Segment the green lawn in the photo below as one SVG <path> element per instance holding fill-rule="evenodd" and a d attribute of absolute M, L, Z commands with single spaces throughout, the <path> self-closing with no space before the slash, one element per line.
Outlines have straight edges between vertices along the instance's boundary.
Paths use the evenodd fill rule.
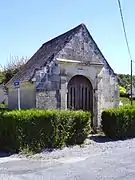
<path fill-rule="evenodd" d="M 128 105 L 129 104 L 130 106 L 131 102 L 130 99 L 125 97 L 120 97 L 120 101 L 124 104 L 122 105 Z M 133 104 L 135 107 L 135 100 L 133 100 Z"/>

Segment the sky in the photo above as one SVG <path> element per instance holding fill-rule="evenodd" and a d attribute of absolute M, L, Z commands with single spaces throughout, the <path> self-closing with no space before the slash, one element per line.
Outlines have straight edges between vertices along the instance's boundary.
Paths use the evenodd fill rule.
<path fill-rule="evenodd" d="M 117 0 L 51 0 L 0 0 L 0 64 L 5 65 L 9 61 L 11 57 L 26 57 L 30 58 L 39 48 L 42 44 L 51 39 L 61 34 L 82 23 L 84 23 L 103 54 L 109 63 L 116 73 L 130 73 L 130 61 L 127 50 L 124 37 L 118 6 Z M 122 7 L 126 26 L 127 34 L 133 60 L 135 60 L 135 25 L 134 21 L 135 17 L 135 13 L 134 9 L 135 5 L 135 0 L 121 0 Z M 133 63 L 133 72 L 135 75 L 135 63 Z"/>

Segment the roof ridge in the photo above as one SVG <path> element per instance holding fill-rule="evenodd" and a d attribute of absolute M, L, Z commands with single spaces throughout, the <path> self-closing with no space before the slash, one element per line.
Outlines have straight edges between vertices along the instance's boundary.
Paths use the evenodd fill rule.
<path fill-rule="evenodd" d="M 73 29 L 68 30 L 65 32 L 53 38 L 52 38 L 44 43 L 43 43 L 41 47 L 47 44 L 48 43 L 52 43 L 50 42 L 56 40 L 65 35 L 67 35 L 67 33 L 70 34 L 70 33 L 75 31 L 76 30 L 80 30 L 80 29 L 85 27 L 86 28 L 85 24 L 81 23 L 81 24 L 72 28 Z"/>
<path fill-rule="evenodd" d="M 77 26 L 56 37 L 51 39 L 43 44 L 41 46 L 27 62 L 24 67 L 23 69 L 22 69 L 13 76 L 6 84 L 7 85 L 11 84 L 16 78 L 19 80 L 21 76 L 21 80 L 19 81 L 29 81 L 33 75 L 33 72 L 29 71 L 30 67 L 32 67 L 32 65 L 34 69 L 37 68 L 41 68 L 52 55 L 52 52 L 55 55 L 70 41 L 74 34 L 76 34 L 82 27 L 83 29 L 85 25 L 83 24 L 81 24 Z M 24 78 L 24 74 L 26 74 L 25 76 Z M 36 65 L 33 66 L 33 64 L 34 64 Z M 42 52 L 43 50 L 44 52 L 44 53 Z M 31 77 L 28 77 L 29 76 Z"/>
<path fill-rule="evenodd" d="M 112 73 L 112 74 L 116 76 L 115 72 L 114 71 L 108 62 L 103 54 L 95 41 L 90 33 L 85 25 L 86 24 L 81 24 L 82 27 L 85 28 L 91 39 L 94 44 L 95 44 L 96 48 L 102 57 L 104 62 L 103 63 L 107 65 L 109 69 Z"/>
<path fill-rule="evenodd" d="M 23 68 L 19 72 L 14 75 L 14 77 L 9 80 L 6 85 L 8 85 L 13 84 L 14 80 L 18 79 L 19 80 L 22 82 L 26 82 L 30 81 L 31 77 L 33 77 L 35 70 L 44 67 L 48 61 L 52 61 L 52 60 L 66 45 L 75 35 L 82 31 L 83 33 L 83 31 L 88 33 L 88 35 L 92 41 L 92 42 L 96 48 L 98 53 L 100 54 L 101 60 L 105 65 L 108 69 L 111 74 L 115 74 L 113 70 L 101 52 L 99 48 L 94 40 L 91 35 L 85 24 L 82 23 L 77 26 L 72 28 L 73 29 L 68 30 L 64 33 L 60 35 L 49 40 L 43 44 L 41 46 L 28 61 Z"/>

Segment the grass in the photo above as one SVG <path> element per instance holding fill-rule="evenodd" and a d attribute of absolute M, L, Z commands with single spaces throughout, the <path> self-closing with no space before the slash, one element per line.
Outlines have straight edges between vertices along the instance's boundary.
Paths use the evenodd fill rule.
<path fill-rule="evenodd" d="M 120 97 L 120 101 L 124 104 L 122 105 L 130 105 L 131 103 L 130 99 L 125 97 Z M 135 100 L 133 100 L 133 104 L 135 107 Z"/>

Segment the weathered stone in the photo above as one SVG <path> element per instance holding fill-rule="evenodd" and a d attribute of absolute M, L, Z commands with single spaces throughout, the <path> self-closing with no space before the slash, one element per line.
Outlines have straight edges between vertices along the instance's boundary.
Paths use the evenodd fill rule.
<path fill-rule="evenodd" d="M 118 107 L 119 105 L 119 90 L 118 85 L 117 78 L 115 74 L 105 59 L 84 25 L 79 25 L 81 26 L 67 33 L 67 38 L 66 34 L 61 36 L 54 40 L 55 44 L 46 44 L 46 50 L 44 46 L 42 50 L 45 52 L 41 52 L 41 48 L 39 51 L 40 55 L 37 62 L 33 57 L 35 65 L 32 64 L 34 75 L 30 78 L 36 80 L 33 84 L 33 88 L 36 92 L 35 96 L 36 102 L 36 108 L 43 109 L 68 109 L 67 102 L 68 85 L 71 79 L 75 76 L 80 75 L 88 79 L 92 86 L 91 93 L 92 91 L 92 107 L 93 127 L 101 127 L 101 114 L 103 110 L 107 108 Z M 27 101 L 29 104 L 31 100 L 27 95 L 27 100 L 24 97 L 23 104 Z M 13 94 L 10 93 L 9 97 L 9 101 L 13 102 Z M 49 50 L 54 52 L 49 52 L 50 56 L 46 53 Z M 38 62 L 43 65 L 36 65 Z M 43 59 L 47 59 L 45 63 Z M 33 68 L 38 67 L 37 70 Z M 46 58 L 45 56 L 41 57 L 46 54 Z M 51 43 L 54 41 L 52 39 Z M 62 41 L 62 43 L 59 42 Z"/>
<path fill-rule="evenodd" d="M 56 91 L 44 91 L 42 92 L 37 92 L 36 95 L 36 108 L 41 109 L 55 109 L 57 108 L 57 104 Z"/>

